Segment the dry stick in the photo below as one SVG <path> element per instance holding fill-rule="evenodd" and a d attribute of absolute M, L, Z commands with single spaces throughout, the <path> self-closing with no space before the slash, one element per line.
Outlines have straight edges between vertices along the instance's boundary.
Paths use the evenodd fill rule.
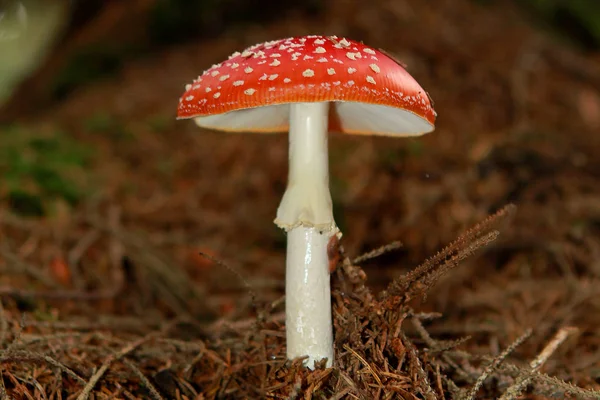
<path fill-rule="evenodd" d="M 578 331 L 578 329 L 574 327 L 563 327 L 556 333 L 552 339 L 539 354 L 530 364 L 531 372 L 537 372 L 548 359 L 567 338 Z M 510 386 L 500 398 L 499 400 L 509 400 L 516 399 L 533 379 L 531 375 L 520 375 L 514 384 Z"/>
<path fill-rule="evenodd" d="M 150 381 L 136 365 L 128 359 L 124 359 L 124 364 L 128 366 L 141 381 L 148 390 L 151 397 L 155 400 L 165 400 L 163 398 L 155 387 Z"/>
<path fill-rule="evenodd" d="M 518 338 L 488 365 L 484 370 L 477 380 L 472 388 L 467 395 L 466 400 L 474 400 L 477 393 L 489 375 L 501 364 L 503 360 L 532 334 L 532 329 L 528 329 L 525 333 Z"/>
<path fill-rule="evenodd" d="M 352 260 L 352 265 L 359 265 L 369 260 L 376 258 L 380 256 L 398 249 L 404 245 L 399 241 L 395 241 L 388 244 L 372 250 L 357 257 Z"/>

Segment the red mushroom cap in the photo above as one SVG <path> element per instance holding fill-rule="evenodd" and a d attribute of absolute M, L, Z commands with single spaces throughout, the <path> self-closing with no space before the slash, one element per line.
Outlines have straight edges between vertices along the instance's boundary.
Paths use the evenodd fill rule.
<path fill-rule="evenodd" d="M 180 100 L 178 108 L 178 118 L 194 118 L 199 126 L 229 131 L 277 132 L 289 130 L 289 103 L 302 102 L 333 102 L 331 107 L 329 129 L 349 133 L 391 135 L 419 135 L 433 130 L 436 115 L 428 95 L 409 73 L 396 61 L 384 53 L 358 42 L 333 36 L 320 36 L 315 35 L 278 40 L 253 46 L 240 53 L 235 53 L 226 61 L 210 68 L 189 85 Z"/>

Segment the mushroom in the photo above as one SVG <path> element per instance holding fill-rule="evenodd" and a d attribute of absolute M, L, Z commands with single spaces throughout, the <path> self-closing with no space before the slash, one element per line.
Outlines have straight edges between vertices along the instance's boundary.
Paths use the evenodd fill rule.
<path fill-rule="evenodd" d="M 230 56 L 228 60 L 213 66 L 186 87 L 178 105 L 178 118 L 192 118 L 201 127 L 232 132 L 289 132 L 289 168 L 288 185 L 277 211 L 275 224 L 287 232 L 286 287 L 286 322 L 287 356 L 289 360 L 306 355 L 305 365 L 312 369 L 316 362 L 327 358 L 326 367 L 334 361 L 330 287 L 327 247 L 331 238 L 342 236 L 333 218 L 328 169 L 328 131 L 357 134 L 397 136 L 417 136 L 433 130 L 436 115 L 428 95 L 399 63 L 384 53 L 358 42 L 334 36 L 311 35 L 273 41 L 256 45 Z"/>

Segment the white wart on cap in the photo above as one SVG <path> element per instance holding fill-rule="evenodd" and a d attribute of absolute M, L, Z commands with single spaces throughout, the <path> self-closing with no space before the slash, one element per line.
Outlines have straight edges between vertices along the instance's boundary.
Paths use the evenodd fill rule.
<path fill-rule="evenodd" d="M 357 134 L 392 135 L 410 136 L 424 134 L 433 130 L 436 116 L 429 97 L 425 91 L 399 63 L 382 52 L 358 42 L 333 36 L 312 35 L 278 40 L 253 46 L 240 53 L 233 53 L 226 62 L 215 65 L 206 71 L 187 87 L 179 102 L 177 118 L 194 118 L 198 126 L 227 131 L 270 132 L 283 132 L 289 129 L 289 104 L 299 102 L 332 102 L 332 110 L 329 120 L 329 130 Z"/>

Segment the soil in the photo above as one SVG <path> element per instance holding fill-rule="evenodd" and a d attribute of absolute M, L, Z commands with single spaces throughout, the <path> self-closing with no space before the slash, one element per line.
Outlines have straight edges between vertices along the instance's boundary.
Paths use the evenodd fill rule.
<path fill-rule="evenodd" d="M 401 1 L 397 0 L 331 0 L 320 14 L 286 13 L 282 20 L 231 29 L 215 37 L 167 46 L 153 53 L 127 61 L 116 74 L 80 87 L 60 101 L 15 113 L 19 125 L 41 132 L 59 129 L 73 139 L 94 149 L 93 161 L 83 179 L 94 188 L 75 208 L 58 203 L 54 214 L 40 219 L 20 218 L 3 202 L 0 221 L 2 379 L 0 389 L 3 398 L 92 399 L 241 399 L 256 398 L 377 399 L 600 398 L 600 82 L 599 54 L 580 51 L 539 27 L 508 1 L 485 4 L 464 0 Z M 401 60 L 432 97 L 439 115 L 434 133 L 413 140 L 330 134 L 332 190 L 337 221 L 344 233 L 339 264 L 333 274 L 336 357 L 334 369 L 303 370 L 298 362 L 286 363 L 283 307 L 285 236 L 272 223 L 287 177 L 287 136 L 226 134 L 199 129 L 190 121 L 175 121 L 176 103 L 185 86 L 204 69 L 248 45 L 272 39 L 320 32 L 347 36 L 384 49 Z M 111 118 L 108 127 L 89 129 L 101 115 Z M 380 252 L 357 257 L 384 245 Z"/>

